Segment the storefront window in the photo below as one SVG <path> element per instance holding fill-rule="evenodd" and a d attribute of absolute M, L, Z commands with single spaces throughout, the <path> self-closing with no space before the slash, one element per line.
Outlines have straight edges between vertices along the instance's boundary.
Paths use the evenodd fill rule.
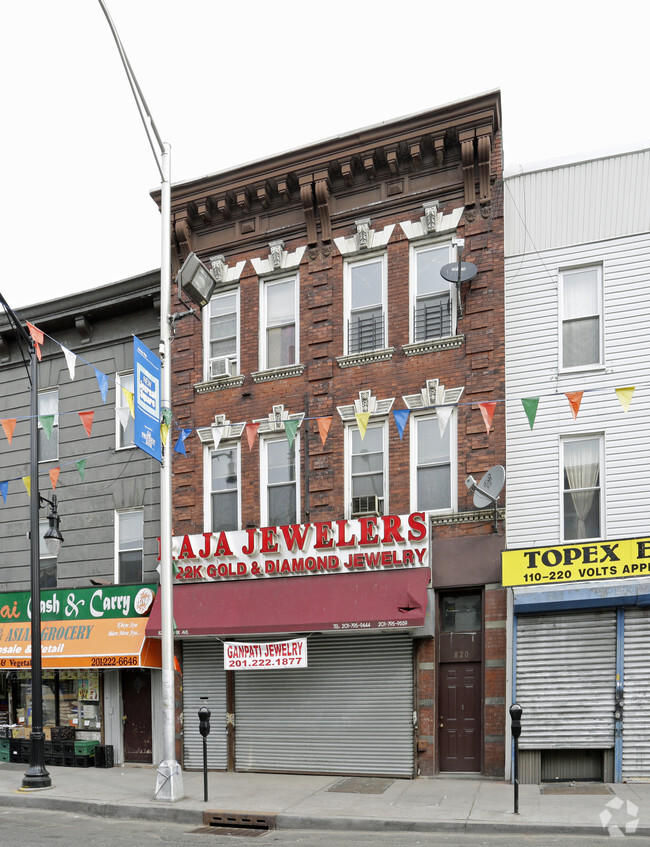
<path fill-rule="evenodd" d="M 44 670 L 42 684 L 43 726 L 70 726 L 80 730 L 101 730 L 99 682 L 99 673 L 95 671 L 77 670 Z M 21 726 L 32 726 L 32 691 L 31 676 L 28 671 L 19 671 L 5 680 L 5 698 L 0 697 L 0 707 L 6 702 L 7 722 Z"/>
<path fill-rule="evenodd" d="M 475 632 L 481 630 L 481 594 L 468 594 L 464 595 L 447 596 L 442 599 L 442 630 L 446 632 Z"/>

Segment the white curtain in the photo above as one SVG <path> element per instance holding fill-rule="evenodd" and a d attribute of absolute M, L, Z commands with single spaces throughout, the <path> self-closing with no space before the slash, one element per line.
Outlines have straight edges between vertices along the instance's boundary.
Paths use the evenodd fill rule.
<path fill-rule="evenodd" d="M 598 439 L 583 439 L 585 440 L 567 441 L 564 445 L 564 464 L 572 502 L 575 509 L 577 521 L 577 538 L 587 537 L 585 522 L 593 503 L 597 490 L 599 475 L 599 458 L 600 448 Z"/>

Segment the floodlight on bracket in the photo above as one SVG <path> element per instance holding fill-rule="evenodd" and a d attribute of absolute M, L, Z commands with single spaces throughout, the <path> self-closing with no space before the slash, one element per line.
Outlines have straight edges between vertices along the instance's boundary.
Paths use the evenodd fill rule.
<path fill-rule="evenodd" d="M 476 508 L 485 508 L 491 505 L 494 507 L 494 526 L 495 532 L 498 532 L 498 505 L 499 495 L 505 482 L 505 469 L 500 465 L 496 465 L 491 468 L 484 474 L 478 484 L 471 474 L 466 478 L 465 484 L 469 491 L 474 491 L 474 496 L 473 501 Z"/>

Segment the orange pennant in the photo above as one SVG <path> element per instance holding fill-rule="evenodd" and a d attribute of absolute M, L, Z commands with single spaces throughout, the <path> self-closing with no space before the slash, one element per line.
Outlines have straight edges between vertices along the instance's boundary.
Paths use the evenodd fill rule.
<path fill-rule="evenodd" d="M 17 419 L 13 418 L 14 419 L 4 419 L 0 421 L 8 441 L 11 444 L 12 439 Z"/>
<path fill-rule="evenodd" d="M 60 472 L 60 467 L 56 467 L 49 470 L 49 475 L 53 490 L 57 487 L 56 486 Z"/>
<path fill-rule="evenodd" d="M 495 400 L 488 402 L 480 403 L 479 406 L 486 428 L 487 433 L 489 434 L 492 421 L 497 404 Z"/>
<path fill-rule="evenodd" d="M 94 415 L 94 411 L 90 411 L 78 412 L 81 419 L 87 434 L 90 438 L 91 433 Z"/>
<path fill-rule="evenodd" d="M 576 391 L 572 392 L 565 392 L 566 396 L 569 401 L 571 408 L 574 420 L 576 419 L 580 406 L 583 395 L 583 391 Z"/>
<path fill-rule="evenodd" d="M 27 321 L 26 323 L 33 341 L 38 345 L 42 345 L 44 342 L 44 333 L 40 330 L 34 325 Z"/>
<path fill-rule="evenodd" d="M 249 448 L 249 450 L 252 450 L 257 434 L 260 424 L 258 423 L 251 423 L 246 425 L 246 431 Z"/>
<path fill-rule="evenodd" d="M 330 426 L 332 421 L 332 417 L 321 417 L 317 419 L 317 423 L 319 432 L 321 439 L 323 447 L 327 439 Z"/>

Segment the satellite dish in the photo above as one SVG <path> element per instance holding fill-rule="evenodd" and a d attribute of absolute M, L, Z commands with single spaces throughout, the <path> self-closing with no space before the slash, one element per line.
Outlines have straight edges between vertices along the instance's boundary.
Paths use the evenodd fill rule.
<path fill-rule="evenodd" d="M 476 277 L 478 270 L 475 264 L 468 262 L 455 262 L 447 264 L 440 268 L 440 274 L 446 281 L 457 284 L 471 281 Z"/>
<path fill-rule="evenodd" d="M 492 505 L 496 505 L 496 502 L 505 482 L 505 471 L 504 467 L 500 465 L 496 465 L 488 470 L 474 489 L 474 496 L 473 500 L 475 508 L 484 508 Z"/>

